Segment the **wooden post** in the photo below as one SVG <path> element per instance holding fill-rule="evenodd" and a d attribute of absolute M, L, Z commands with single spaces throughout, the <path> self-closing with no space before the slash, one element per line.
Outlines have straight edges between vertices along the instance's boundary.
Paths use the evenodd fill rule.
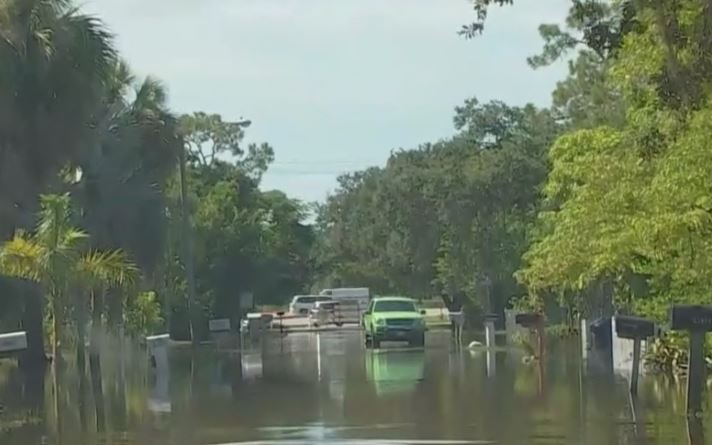
<path fill-rule="evenodd" d="M 637 395 L 638 383 L 640 364 L 641 346 L 641 342 L 640 338 L 637 338 L 632 341 L 634 342 L 632 367 L 632 371 L 630 383 L 630 392 L 633 396 Z"/>
<path fill-rule="evenodd" d="M 581 350 L 581 358 L 585 361 L 588 357 L 589 341 L 588 328 L 588 324 L 587 319 L 581 317 L 580 322 L 580 328 Z"/>
<path fill-rule="evenodd" d="M 690 305 L 677 305 L 672 308 L 671 315 L 672 322 L 671 326 L 673 330 L 681 330 L 688 331 L 690 337 L 689 354 L 687 400 L 687 414 L 690 419 L 696 418 L 702 411 L 702 402 L 705 383 L 705 363 L 704 352 L 705 334 L 712 330 L 712 306 Z"/>
<path fill-rule="evenodd" d="M 542 316 L 538 321 L 536 326 L 536 330 L 538 339 L 538 358 L 540 362 L 544 360 L 545 346 L 545 340 L 544 342 L 545 332 L 544 320 Z"/>
<path fill-rule="evenodd" d="M 702 423 L 702 419 L 699 417 L 688 417 L 687 425 L 688 433 L 688 441 L 689 445 L 705 445 L 704 429 Z"/>
<path fill-rule="evenodd" d="M 704 389 L 705 375 L 705 363 L 704 350 L 705 332 L 694 331 L 690 333 L 689 356 L 687 391 L 687 413 L 688 417 L 695 417 L 702 412 L 702 402 Z"/>
<path fill-rule="evenodd" d="M 494 319 L 488 318 L 485 322 L 485 332 L 486 348 L 495 348 L 495 324 Z"/>
<path fill-rule="evenodd" d="M 615 317 L 615 324 L 616 334 L 619 338 L 628 339 L 633 341 L 633 351 L 632 364 L 629 393 L 633 396 L 637 396 L 638 384 L 640 369 L 641 341 L 654 336 L 656 331 L 654 322 L 642 318 L 629 316 L 619 315 Z"/>
<path fill-rule="evenodd" d="M 485 319 L 485 337 L 487 350 L 486 354 L 487 376 L 493 378 L 496 374 L 496 353 L 494 350 L 496 343 L 495 332 L 496 334 L 495 322 L 498 318 L 495 314 L 490 314 Z"/>

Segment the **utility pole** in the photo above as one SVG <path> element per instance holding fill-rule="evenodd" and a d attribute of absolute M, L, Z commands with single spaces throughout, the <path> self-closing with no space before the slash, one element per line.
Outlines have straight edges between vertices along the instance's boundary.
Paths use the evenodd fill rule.
<path fill-rule="evenodd" d="M 181 142 L 181 148 L 179 154 L 180 187 L 181 203 L 182 229 L 183 248 L 184 258 L 183 258 L 188 288 L 188 309 L 190 334 L 193 347 L 198 345 L 198 340 L 196 331 L 195 302 L 196 298 L 194 269 L 193 246 L 192 231 L 190 226 L 189 211 L 189 207 L 187 203 L 187 190 L 185 144 Z"/>

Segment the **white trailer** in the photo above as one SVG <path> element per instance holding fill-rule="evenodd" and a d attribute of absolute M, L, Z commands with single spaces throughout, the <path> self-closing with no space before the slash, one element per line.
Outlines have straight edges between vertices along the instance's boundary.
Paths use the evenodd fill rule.
<path fill-rule="evenodd" d="M 360 323 L 363 312 L 366 310 L 370 301 L 370 293 L 369 288 L 334 288 L 332 289 L 324 289 L 319 294 L 323 296 L 329 296 L 333 301 L 338 302 L 340 317 L 343 323 Z"/>

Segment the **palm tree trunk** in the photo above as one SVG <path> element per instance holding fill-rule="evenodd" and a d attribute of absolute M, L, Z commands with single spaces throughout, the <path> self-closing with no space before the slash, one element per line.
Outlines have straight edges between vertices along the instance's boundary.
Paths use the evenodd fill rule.
<path fill-rule="evenodd" d="M 53 385 L 53 404 L 54 418 L 56 425 L 56 443 L 61 445 L 63 434 L 63 424 L 60 405 L 60 401 L 59 366 L 57 359 L 53 359 L 52 373 Z"/>
<path fill-rule="evenodd" d="M 60 405 L 60 397 L 61 393 L 60 386 L 60 381 L 61 353 L 59 347 L 60 342 L 61 320 L 61 307 L 57 291 L 51 291 L 50 296 L 52 303 L 52 360 L 53 398 L 53 404 L 54 416 L 56 424 L 56 429 L 57 443 L 61 443 L 63 432 L 62 411 Z"/>
<path fill-rule="evenodd" d="M 98 432 L 104 431 L 105 425 L 103 386 L 101 371 L 100 355 L 100 347 L 99 343 L 102 329 L 102 318 L 104 302 L 103 289 L 92 290 L 92 316 L 89 359 L 90 373 L 95 409 L 97 429 Z"/>
<path fill-rule="evenodd" d="M 86 383 L 86 375 L 84 369 L 85 368 L 81 368 L 79 375 L 79 390 L 78 401 L 79 417 L 81 432 L 85 433 L 87 432 L 86 397 L 87 392 Z"/>
<path fill-rule="evenodd" d="M 59 343 L 61 327 L 61 322 L 60 305 L 58 300 L 58 296 L 56 294 L 52 296 L 52 306 L 53 311 L 52 318 L 53 319 L 52 326 L 52 354 L 53 364 L 55 368 L 61 360 L 59 348 Z"/>
<path fill-rule="evenodd" d="M 98 358 L 100 346 L 99 345 L 99 338 L 102 332 L 102 318 L 104 302 L 103 289 L 97 290 L 96 289 L 91 291 L 92 309 L 92 317 L 90 341 L 90 361 L 94 355 Z"/>
<path fill-rule="evenodd" d="M 80 297 L 76 304 L 77 318 L 76 322 L 77 326 L 77 342 L 76 346 L 77 350 L 77 365 L 79 374 L 83 376 L 86 368 L 85 348 L 86 338 L 86 307 L 84 303 L 85 301 Z"/>
<path fill-rule="evenodd" d="M 98 354 L 90 354 L 89 362 L 91 382 L 95 409 L 97 432 L 103 432 L 105 429 L 105 416 L 104 401 L 103 384 L 100 359 Z"/>

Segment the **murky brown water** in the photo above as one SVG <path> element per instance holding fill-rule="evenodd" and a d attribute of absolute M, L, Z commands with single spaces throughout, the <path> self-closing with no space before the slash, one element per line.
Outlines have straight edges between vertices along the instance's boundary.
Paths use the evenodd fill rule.
<path fill-rule="evenodd" d="M 81 376 L 69 366 L 61 376 L 60 391 L 55 398 L 51 376 L 26 376 L 10 361 L 0 361 L 0 445 L 64 444 L 69 445 L 110 444 L 143 445 L 173 444 L 178 445 L 243 443 L 295 445 L 300 444 L 520 444 L 708 444 L 700 437 L 690 440 L 684 413 L 684 385 L 659 378 L 643 378 L 636 409 L 632 409 L 625 382 L 583 369 L 574 345 L 553 346 L 543 367 L 523 363 L 521 353 L 505 349 L 493 355 L 451 350 L 446 333 L 430 332 L 425 350 L 410 350 L 391 347 L 376 352 L 364 350 L 358 332 L 336 332 L 319 334 L 291 334 L 282 340 L 275 338 L 248 354 L 220 353 L 206 348 L 193 356 L 189 351 L 173 351 L 168 372 L 158 375 L 149 369 L 140 351 L 125 350 L 120 354 L 105 353 L 102 363 L 102 381 Z M 709 431 L 711 424 L 707 417 L 702 422 Z M 495 369 L 486 365 L 494 358 Z"/>

